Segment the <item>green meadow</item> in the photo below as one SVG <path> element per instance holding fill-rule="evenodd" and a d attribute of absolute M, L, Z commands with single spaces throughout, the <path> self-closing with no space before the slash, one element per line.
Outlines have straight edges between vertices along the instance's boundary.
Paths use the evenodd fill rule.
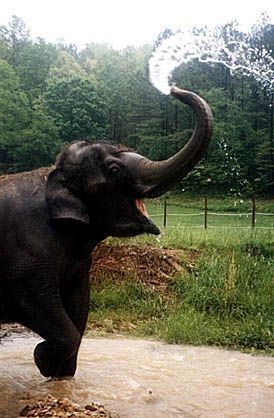
<path fill-rule="evenodd" d="M 181 222 L 181 212 L 189 213 L 195 210 L 200 211 L 200 205 L 204 200 L 181 200 L 177 198 L 174 205 L 170 205 L 169 210 L 180 215 L 174 216 L 160 237 L 142 236 L 127 240 L 109 240 L 114 245 L 151 245 L 155 247 L 181 249 L 182 255 L 180 262 L 183 268 L 169 283 L 167 295 L 163 295 L 146 287 L 131 275 L 117 285 L 106 277 L 97 284 L 92 285 L 90 324 L 96 324 L 101 331 L 109 333 L 124 332 L 128 334 L 157 338 L 170 343 L 203 345 L 207 344 L 246 350 L 259 350 L 268 353 L 273 353 L 274 343 L 273 331 L 274 297 L 273 291 L 274 277 L 274 239 L 273 216 L 266 216 L 263 222 L 264 228 L 253 228 L 246 226 L 246 220 L 239 217 L 237 225 L 231 227 L 227 217 L 223 220 L 218 217 L 218 224 L 205 230 L 201 225 Z M 209 203 L 209 210 L 236 213 L 245 213 L 251 205 L 247 202 L 239 203 L 239 208 L 232 200 L 216 199 Z M 273 213 L 273 202 L 260 201 L 256 203 L 261 212 Z M 147 205 L 149 213 L 161 213 L 163 202 L 159 201 Z M 184 254 L 188 251 L 193 251 L 196 255 L 190 269 L 189 262 Z M 160 227 L 162 219 L 155 217 Z"/>

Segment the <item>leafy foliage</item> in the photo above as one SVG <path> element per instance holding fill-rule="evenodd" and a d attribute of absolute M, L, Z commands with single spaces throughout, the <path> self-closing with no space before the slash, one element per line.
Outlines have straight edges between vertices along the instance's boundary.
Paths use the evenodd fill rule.
<path fill-rule="evenodd" d="M 92 82 L 87 78 L 75 76 L 68 79 L 54 79 L 49 83 L 44 96 L 45 102 L 49 113 L 54 118 L 56 125 L 59 129 L 61 138 L 65 141 L 71 141 L 76 139 L 90 137 L 100 139 L 105 137 L 107 128 L 105 112 L 106 107 Z"/>
<path fill-rule="evenodd" d="M 0 172 L 20 171 L 51 163 L 62 144 L 80 138 L 102 139 L 124 144 L 153 159 L 166 158 L 179 149 L 190 136 L 194 124 L 192 112 L 173 98 L 161 95 L 149 82 L 148 71 L 148 61 L 152 52 L 152 46 L 148 45 L 140 48 L 128 48 L 122 51 L 116 51 L 110 45 L 91 43 L 79 52 L 74 45 L 48 43 L 42 39 L 32 40 L 25 23 L 14 15 L 8 25 L 0 28 Z M 180 87 L 198 92 L 206 99 L 212 108 L 214 116 L 214 134 L 207 156 L 178 188 L 193 191 L 255 194 L 272 194 L 274 189 L 274 152 L 273 97 L 261 88 L 252 78 L 245 75 L 231 75 L 228 69 L 220 64 L 212 66 L 194 60 L 178 68 L 173 75 L 173 81 Z M 259 48 L 273 49 L 274 39 L 274 26 L 266 25 L 260 36 L 250 41 Z M 155 40 L 154 47 L 173 34 L 167 27 Z M 224 38 L 237 29 L 231 23 L 223 28 L 222 34 Z M 240 31 L 236 36 L 241 39 Z"/>
<path fill-rule="evenodd" d="M 11 153 L 15 146 L 15 140 L 17 135 L 26 127 L 29 120 L 29 113 L 27 107 L 28 100 L 26 94 L 20 89 L 19 80 L 10 64 L 4 60 L 0 60 L 0 96 L 1 100 L 0 113 L 0 170 L 5 170 L 9 168 L 11 161 Z"/>

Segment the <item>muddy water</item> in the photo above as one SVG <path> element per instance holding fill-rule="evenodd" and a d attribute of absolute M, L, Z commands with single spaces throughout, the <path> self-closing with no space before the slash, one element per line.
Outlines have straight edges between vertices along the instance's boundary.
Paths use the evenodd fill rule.
<path fill-rule="evenodd" d="M 56 397 L 65 397 L 84 406 L 92 401 L 100 402 L 110 411 L 118 413 L 121 417 L 136 418 L 207 417 L 228 417 L 265 418 L 274 416 L 274 359 L 267 357 L 253 356 L 236 352 L 204 347 L 176 346 L 150 341 L 120 338 L 112 339 L 84 339 L 81 348 L 77 374 L 74 379 L 63 381 L 48 381 L 41 376 L 33 364 L 32 352 L 39 338 L 18 336 L 0 343 L 0 418 L 13 418 L 18 416 L 18 412 L 24 405 L 22 398 L 29 398 L 28 402 L 37 397 L 50 393 Z"/>

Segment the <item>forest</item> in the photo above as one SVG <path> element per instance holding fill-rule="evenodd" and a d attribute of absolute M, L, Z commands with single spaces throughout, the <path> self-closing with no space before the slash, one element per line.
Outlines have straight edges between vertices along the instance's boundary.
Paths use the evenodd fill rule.
<path fill-rule="evenodd" d="M 29 29 L 19 17 L 13 16 L 8 24 L 0 26 L 0 174 L 24 171 L 52 164 L 60 149 L 69 142 L 80 139 L 88 139 L 122 144 L 141 153 L 154 160 L 167 158 L 182 146 L 183 142 L 188 140 L 194 124 L 193 116 L 190 110 L 171 97 L 161 94 L 149 81 L 148 61 L 156 47 L 173 32 L 167 28 L 149 46 L 131 47 L 118 51 L 108 44 L 96 44 L 91 42 L 81 49 L 62 40 L 53 44 L 41 38 L 32 39 Z M 187 191 L 196 193 L 270 196 L 274 194 L 274 152 L 273 93 L 257 83 L 255 79 L 244 74 L 233 74 L 223 65 L 211 65 L 195 60 L 176 68 L 172 81 L 179 87 L 197 92 L 206 99 L 212 109 L 214 117 L 214 132 L 211 144 L 204 160 L 200 162 L 188 177 L 177 186 L 177 192 Z M 274 25 L 267 24 L 260 39 L 254 39 L 258 48 L 274 51 Z M 224 38 L 228 31 L 235 31 L 233 23 L 222 28 Z"/>

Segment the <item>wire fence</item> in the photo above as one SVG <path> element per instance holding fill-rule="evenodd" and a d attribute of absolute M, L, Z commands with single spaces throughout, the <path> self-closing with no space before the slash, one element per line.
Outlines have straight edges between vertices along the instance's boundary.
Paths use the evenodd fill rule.
<path fill-rule="evenodd" d="M 194 212 L 179 212 L 173 213 L 174 207 L 175 205 L 169 202 L 167 198 L 165 200 L 161 212 L 159 213 L 150 214 L 151 218 L 155 219 L 162 226 L 172 228 L 184 228 L 186 225 L 199 228 L 203 227 L 204 229 L 211 228 L 221 228 L 226 229 L 235 227 L 247 229 L 250 228 L 254 229 L 255 228 L 274 230 L 274 213 L 260 212 L 256 210 L 256 199 L 252 198 L 249 212 L 235 212 L 212 211 L 208 210 L 208 199 L 207 196 L 204 200 L 204 206 L 202 211 Z M 259 217 L 267 217 L 268 221 L 263 225 L 258 225 L 258 221 Z M 176 204 L 176 209 L 180 209 L 180 205 Z M 237 223 L 230 220 L 237 218 Z M 225 218 L 227 220 L 220 220 L 221 218 Z M 215 216 L 218 220 L 214 220 Z M 201 218 L 198 221 L 197 218 Z"/>

